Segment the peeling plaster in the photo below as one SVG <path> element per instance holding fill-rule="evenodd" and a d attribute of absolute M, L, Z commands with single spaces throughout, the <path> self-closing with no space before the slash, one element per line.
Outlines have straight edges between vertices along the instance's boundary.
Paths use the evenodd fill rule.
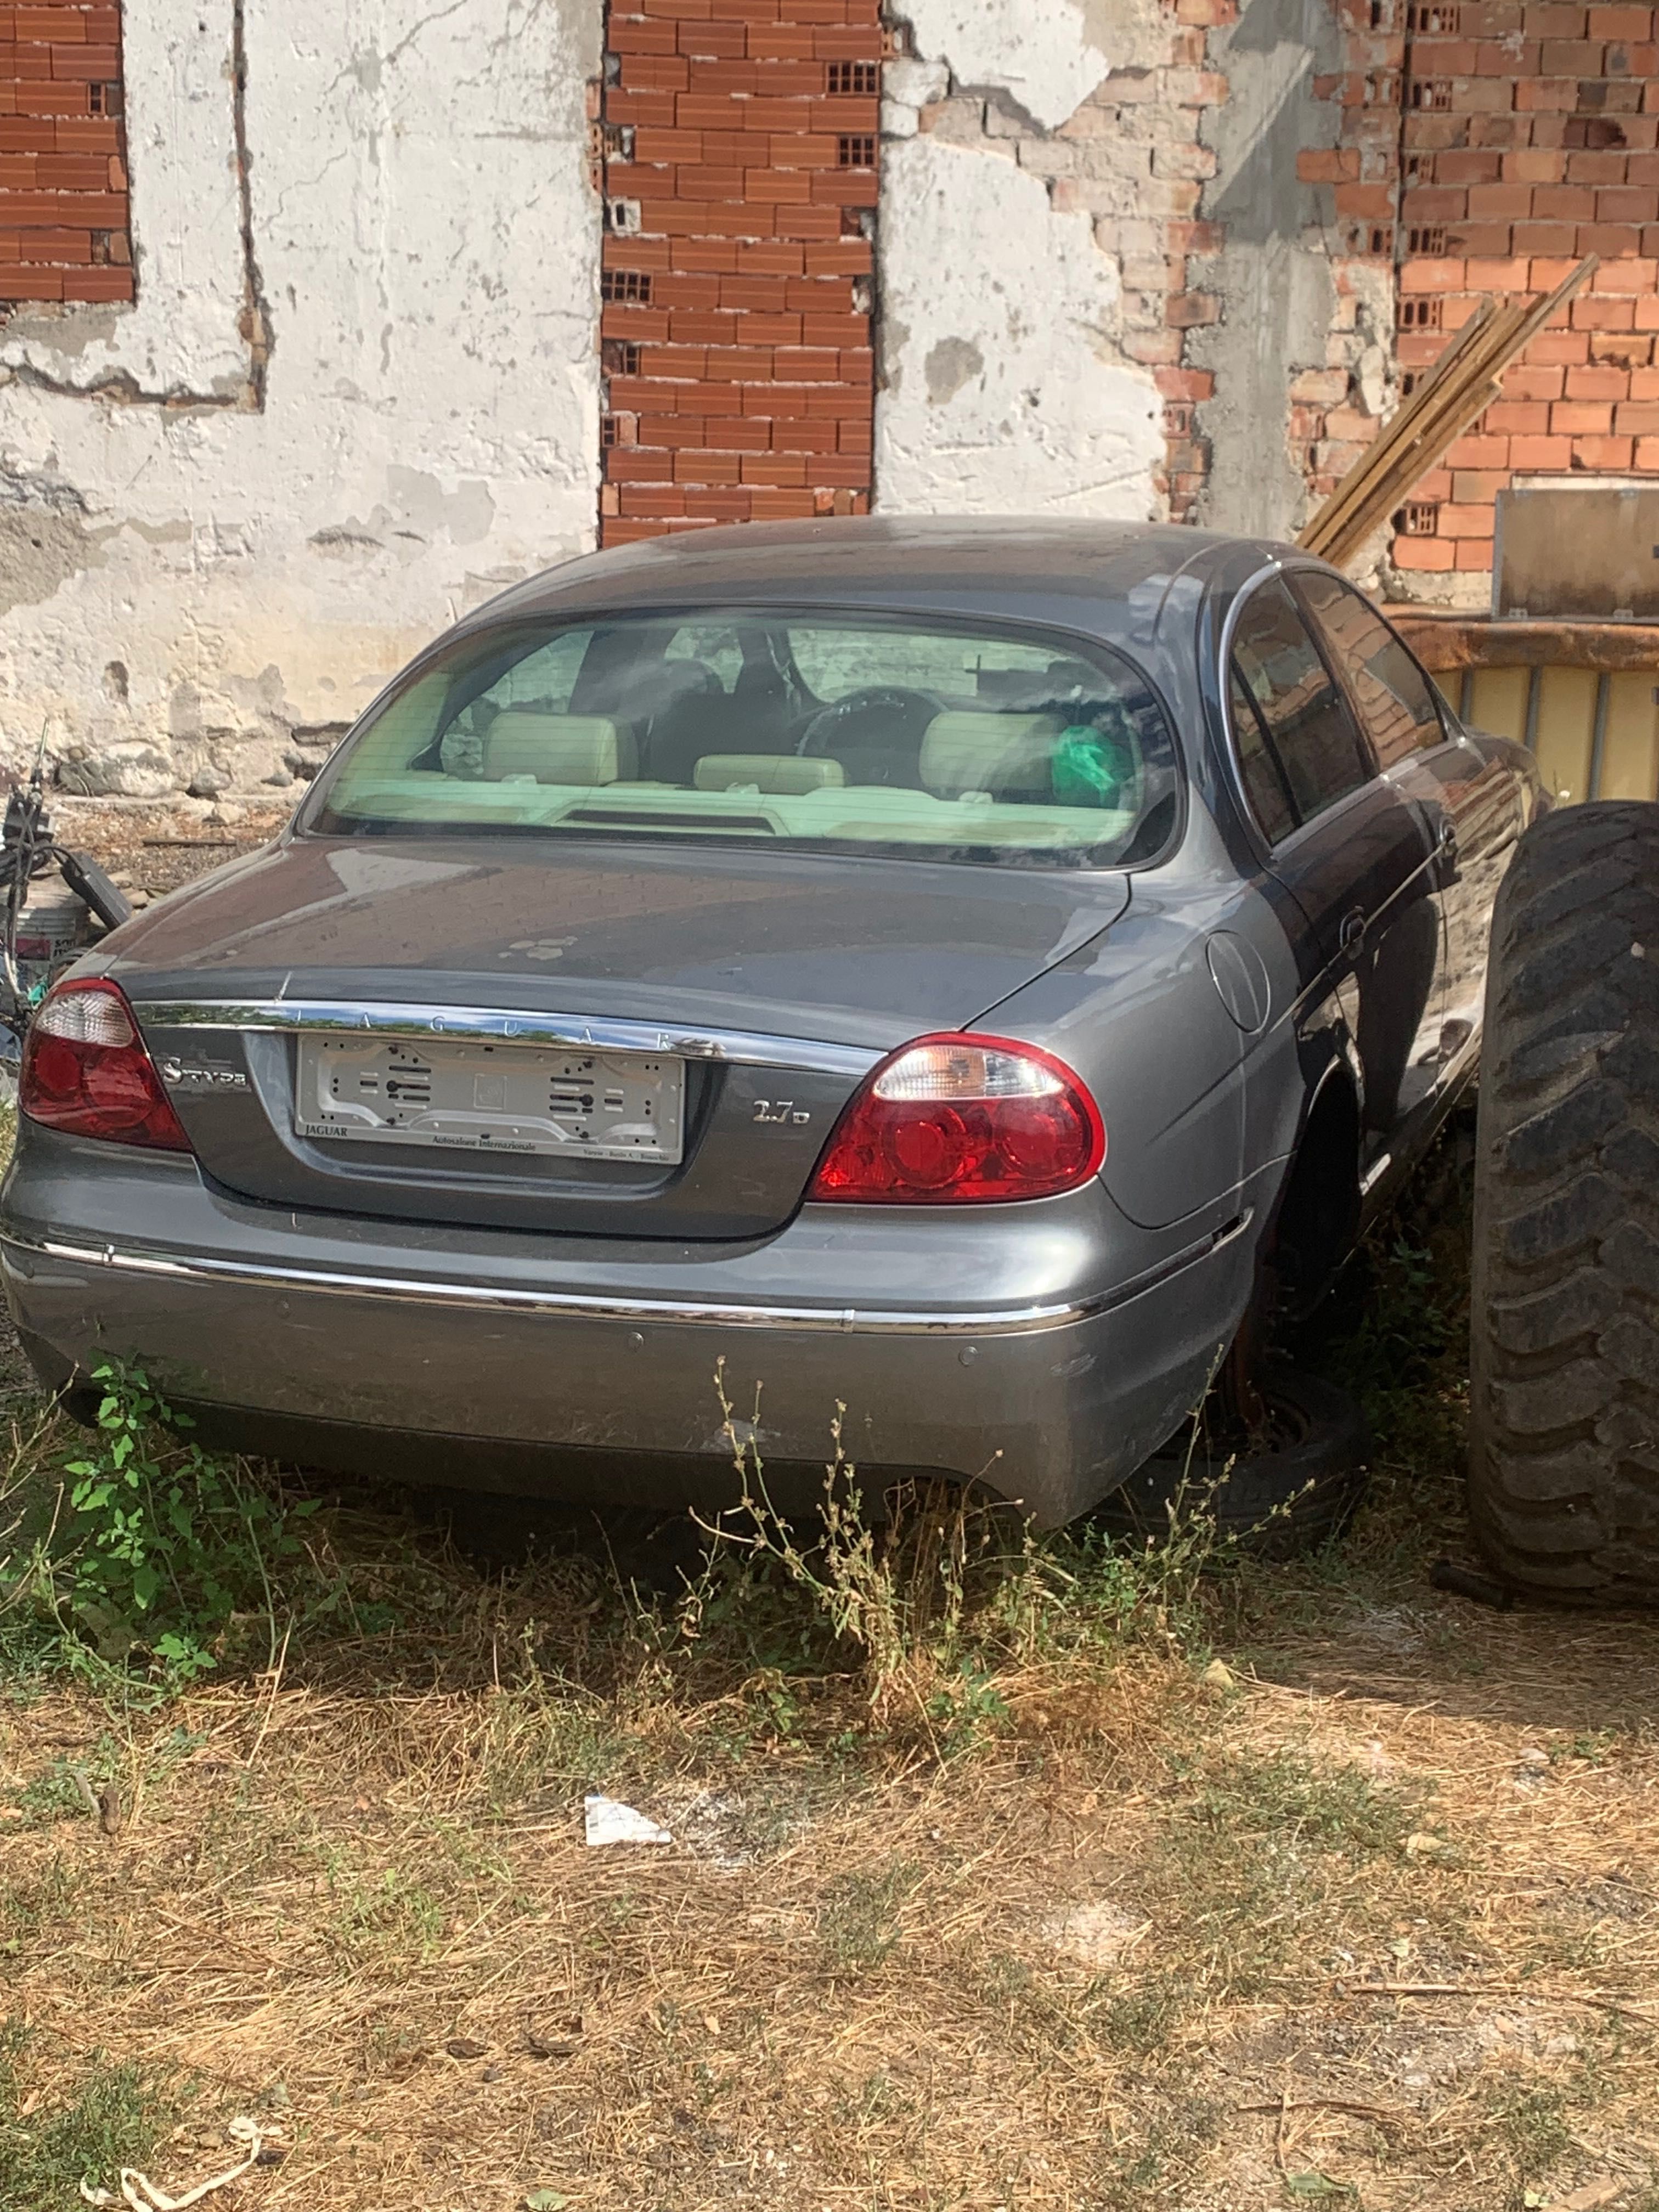
<path fill-rule="evenodd" d="M 978 345 L 969 340 L 952 337 L 941 339 L 930 349 L 924 365 L 929 403 L 934 405 L 946 404 L 965 384 L 983 374 L 986 361 Z"/>
<path fill-rule="evenodd" d="M 64 582 L 104 560 L 103 550 L 77 515 L 46 506 L 21 507 L 9 503 L 0 507 L 0 615 L 21 606 L 39 605 L 51 599 Z"/>
<path fill-rule="evenodd" d="M 1164 455 L 1159 402 L 1152 376 L 1114 358 L 1121 289 L 1116 267 L 1095 245 L 1089 216 L 1055 210 L 1044 181 L 1007 160 L 925 134 L 887 145 L 879 246 L 883 309 L 876 448 L 878 500 L 881 512 L 1031 512 L 1140 519 L 1154 511 L 1153 472 Z"/>
<path fill-rule="evenodd" d="M 1125 359 L 1121 266 L 1096 244 L 1091 212 L 1078 199 L 1057 207 L 1054 184 L 1075 160 L 1071 132 L 1089 120 L 1081 112 L 1115 70 L 1150 70 L 1166 56 L 1170 32 L 1162 0 L 908 0 L 910 52 L 887 64 L 883 76 L 884 191 L 878 234 L 879 375 L 876 411 L 876 504 L 882 511 L 1035 511 L 1141 519 L 1158 511 L 1157 474 L 1164 461 L 1161 402 L 1152 372 Z"/>
<path fill-rule="evenodd" d="M 464 481 L 453 491 L 446 491 L 436 475 L 394 465 L 387 467 L 387 490 L 400 514 L 427 537 L 445 533 L 455 545 L 473 545 L 487 538 L 495 517 L 495 505 L 487 483 L 479 478 Z"/>
<path fill-rule="evenodd" d="M 1114 33 L 1133 9 L 1113 0 L 905 0 L 916 52 L 945 63 L 959 87 L 1004 93 L 1041 126 L 1052 130 L 1062 124 L 1121 62 L 1113 57 Z"/>
<path fill-rule="evenodd" d="M 0 343 L 0 767 L 31 752 L 43 723 L 69 781 L 141 796 L 155 784 L 214 792 L 293 792 L 394 668 L 447 619 L 519 578 L 592 545 L 597 503 L 599 210 L 587 182 L 586 86 L 600 68 L 600 0 L 286 0 L 280 9 L 197 0 L 190 8 L 127 11 L 125 68 L 139 299 L 135 307 L 14 315 Z M 105 679 L 118 662 L 126 699 Z"/>

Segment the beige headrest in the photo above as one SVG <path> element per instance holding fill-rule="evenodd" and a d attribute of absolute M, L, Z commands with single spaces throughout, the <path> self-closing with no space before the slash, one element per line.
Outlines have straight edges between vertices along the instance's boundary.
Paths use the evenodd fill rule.
<path fill-rule="evenodd" d="M 925 788 L 946 798 L 975 791 L 1042 799 L 1051 795 L 1054 746 L 1066 724 L 1055 714 L 1003 714 L 956 710 L 938 715 L 927 726 L 921 750 L 919 775 Z"/>
<path fill-rule="evenodd" d="M 831 759 L 738 754 L 705 755 L 696 763 L 693 784 L 698 790 L 716 791 L 753 786 L 763 793 L 799 796 L 822 788 L 842 787 L 846 775 L 842 763 Z"/>
<path fill-rule="evenodd" d="M 495 781 L 508 776 L 532 776 L 538 783 L 578 786 L 602 785 L 631 778 L 635 763 L 633 735 L 605 717 L 562 715 L 529 708 L 505 708 L 493 719 L 484 740 L 483 776 Z"/>

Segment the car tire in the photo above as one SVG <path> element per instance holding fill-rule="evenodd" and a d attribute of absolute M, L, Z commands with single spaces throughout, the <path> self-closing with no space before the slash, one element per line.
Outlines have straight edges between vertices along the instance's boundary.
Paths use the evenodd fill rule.
<path fill-rule="evenodd" d="M 1259 1556 L 1281 1559 L 1320 1548 L 1341 1533 L 1363 1494 L 1370 1439 L 1360 1407 L 1349 1394 L 1322 1377 L 1277 1363 L 1265 1366 L 1257 1381 L 1277 1433 L 1269 1449 L 1235 1454 L 1208 1436 L 1200 1420 L 1196 1439 L 1185 1430 L 1103 1502 L 1095 1518 L 1110 1535 L 1165 1541 L 1176 1528 L 1212 1522 L 1217 1537 Z"/>
<path fill-rule="evenodd" d="M 1565 1600 L 1654 1602 L 1659 1596 L 1659 806 L 1606 801 L 1547 816 L 1526 833 L 1496 900 L 1487 984 L 1473 1218 L 1469 1511 L 1479 1546 L 1505 1582 Z"/>

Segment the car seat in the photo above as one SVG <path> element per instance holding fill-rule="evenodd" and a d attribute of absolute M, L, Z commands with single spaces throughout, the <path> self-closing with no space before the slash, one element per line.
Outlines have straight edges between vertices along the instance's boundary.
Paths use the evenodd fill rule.
<path fill-rule="evenodd" d="M 836 759 L 842 766 L 848 785 L 917 789 L 921 785 L 921 757 L 926 733 L 938 713 L 935 701 L 905 687 L 872 686 L 820 709 L 809 720 L 795 749 L 799 757 Z"/>
<path fill-rule="evenodd" d="M 532 777 L 538 783 L 587 787 L 632 779 L 635 764 L 633 733 L 606 717 L 558 714 L 523 708 L 505 708 L 495 715 L 483 741 L 482 776 L 495 782 L 509 777 Z"/>
<path fill-rule="evenodd" d="M 920 772 L 922 786 L 937 797 L 953 799 L 981 792 L 1002 801 L 1044 804 L 1053 799 L 1053 761 L 1056 744 L 1066 726 L 1060 715 L 1053 714 L 990 714 L 969 710 L 941 713 L 930 722 L 921 747 Z"/>
<path fill-rule="evenodd" d="M 684 775 L 670 779 L 653 763 L 659 732 L 668 726 L 678 706 L 686 698 L 724 695 L 718 674 L 699 659 L 657 659 L 623 664 L 596 680 L 579 686 L 571 703 L 583 713 L 602 714 L 632 731 L 635 743 L 635 775 L 686 782 L 697 754 L 714 750 L 720 739 L 716 736 L 697 747 L 685 758 Z"/>
<path fill-rule="evenodd" d="M 672 693 L 653 716 L 641 750 L 644 773 L 653 780 L 680 787 L 691 785 L 698 760 L 729 747 L 740 723 L 741 710 L 735 708 L 714 670 L 701 663 L 670 664 L 696 672 L 692 680 L 678 682 Z"/>

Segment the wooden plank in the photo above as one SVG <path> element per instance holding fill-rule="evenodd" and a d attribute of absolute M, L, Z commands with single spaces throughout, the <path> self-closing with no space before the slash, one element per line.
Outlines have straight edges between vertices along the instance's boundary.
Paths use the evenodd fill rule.
<path fill-rule="evenodd" d="M 1297 543 L 1338 565 L 1354 556 L 1390 512 L 1438 462 L 1500 392 L 1502 375 L 1542 328 L 1593 275 L 1600 261 L 1589 255 L 1548 295 L 1528 305 L 1486 301 L 1437 362 L 1425 384 L 1390 420 L 1376 440 L 1306 526 Z"/>
<path fill-rule="evenodd" d="M 1449 347 L 1418 383 L 1413 392 L 1394 413 L 1378 436 L 1392 439 L 1401 436 L 1416 423 L 1496 313 L 1496 302 L 1489 296 L 1481 300 Z M 1344 510 L 1359 493 L 1359 480 L 1370 458 L 1368 453 L 1334 490 L 1305 529 L 1301 541 L 1305 550 L 1318 550 L 1311 540 L 1317 531 L 1328 537 Z"/>
<path fill-rule="evenodd" d="M 1501 394 L 1502 384 L 1496 378 L 1471 392 L 1462 392 L 1458 406 L 1448 408 L 1437 417 L 1432 431 L 1413 441 L 1395 468 L 1378 477 L 1337 532 L 1328 541 L 1323 556 L 1335 565 L 1344 565 L 1360 551 L 1366 541 L 1461 437 L 1466 434 Z"/>
<path fill-rule="evenodd" d="M 1493 369 L 1518 335 L 1524 318 L 1519 310 L 1509 307 L 1496 313 L 1480 340 L 1449 375 L 1440 380 L 1423 410 L 1409 423 L 1397 428 L 1392 421 L 1345 482 L 1352 483 L 1352 493 L 1344 507 L 1317 515 L 1303 538 L 1309 550 L 1328 554 L 1330 545 L 1342 534 L 1353 511 L 1369 500 L 1372 485 L 1384 475 L 1397 480 L 1402 468 L 1412 467 L 1405 489 L 1420 479 L 1432 462 L 1410 467 L 1415 457 L 1433 447 L 1448 420 L 1468 420 L 1467 402 L 1469 393 L 1484 390 L 1493 380 Z M 1446 451 L 1446 442 L 1439 441 L 1439 452 Z"/>
<path fill-rule="evenodd" d="M 1460 409 L 1467 392 L 1480 389 L 1491 380 L 1491 363 L 1500 358 L 1518 333 L 1524 318 L 1522 311 L 1512 307 L 1499 309 L 1488 301 L 1489 313 L 1473 343 L 1458 358 L 1446 357 L 1447 374 L 1436 378 L 1419 407 L 1396 414 L 1306 529 L 1299 542 L 1308 550 L 1326 555 L 1355 508 L 1368 499 L 1371 484 L 1385 472 L 1393 477 L 1412 453 L 1420 449 L 1450 412 Z M 1419 467 L 1411 481 L 1416 482 L 1427 470 Z"/>
<path fill-rule="evenodd" d="M 1511 618 L 1495 624 L 1488 616 L 1437 610 L 1415 603 L 1398 603 L 1384 609 L 1426 667 L 1453 687 L 1460 672 L 1553 665 L 1575 665 L 1639 674 L 1651 688 L 1659 664 L 1659 626 L 1638 623 L 1604 623 L 1555 618 L 1534 621 Z"/>
<path fill-rule="evenodd" d="M 1494 382 L 1600 264 L 1593 255 L 1579 264 L 1553 293 L 1529 307 L 1510 306 L 1492 314 L 1469 347 L 1455 343 L 1445 357 L 1449 374 L 1435 379 L 1427 405 L 1413 418 L 1395 418 L 1351 475 L 1355 483 L 1353 497 L 1339 511 L 1333 511 L 1336 495 L 1310 526 L 1301 543 L 1330 558 L 1350 557 L 1364 539 L 1354 535 L 1352 519 L 1362 506 L 1376 514 L 1375 484 L 1386 475 L 1395 502 L 1405 497 L 1413 484 L 1431 470 L 1489 401 L 1470 409 L 1467 395 Z"/>

